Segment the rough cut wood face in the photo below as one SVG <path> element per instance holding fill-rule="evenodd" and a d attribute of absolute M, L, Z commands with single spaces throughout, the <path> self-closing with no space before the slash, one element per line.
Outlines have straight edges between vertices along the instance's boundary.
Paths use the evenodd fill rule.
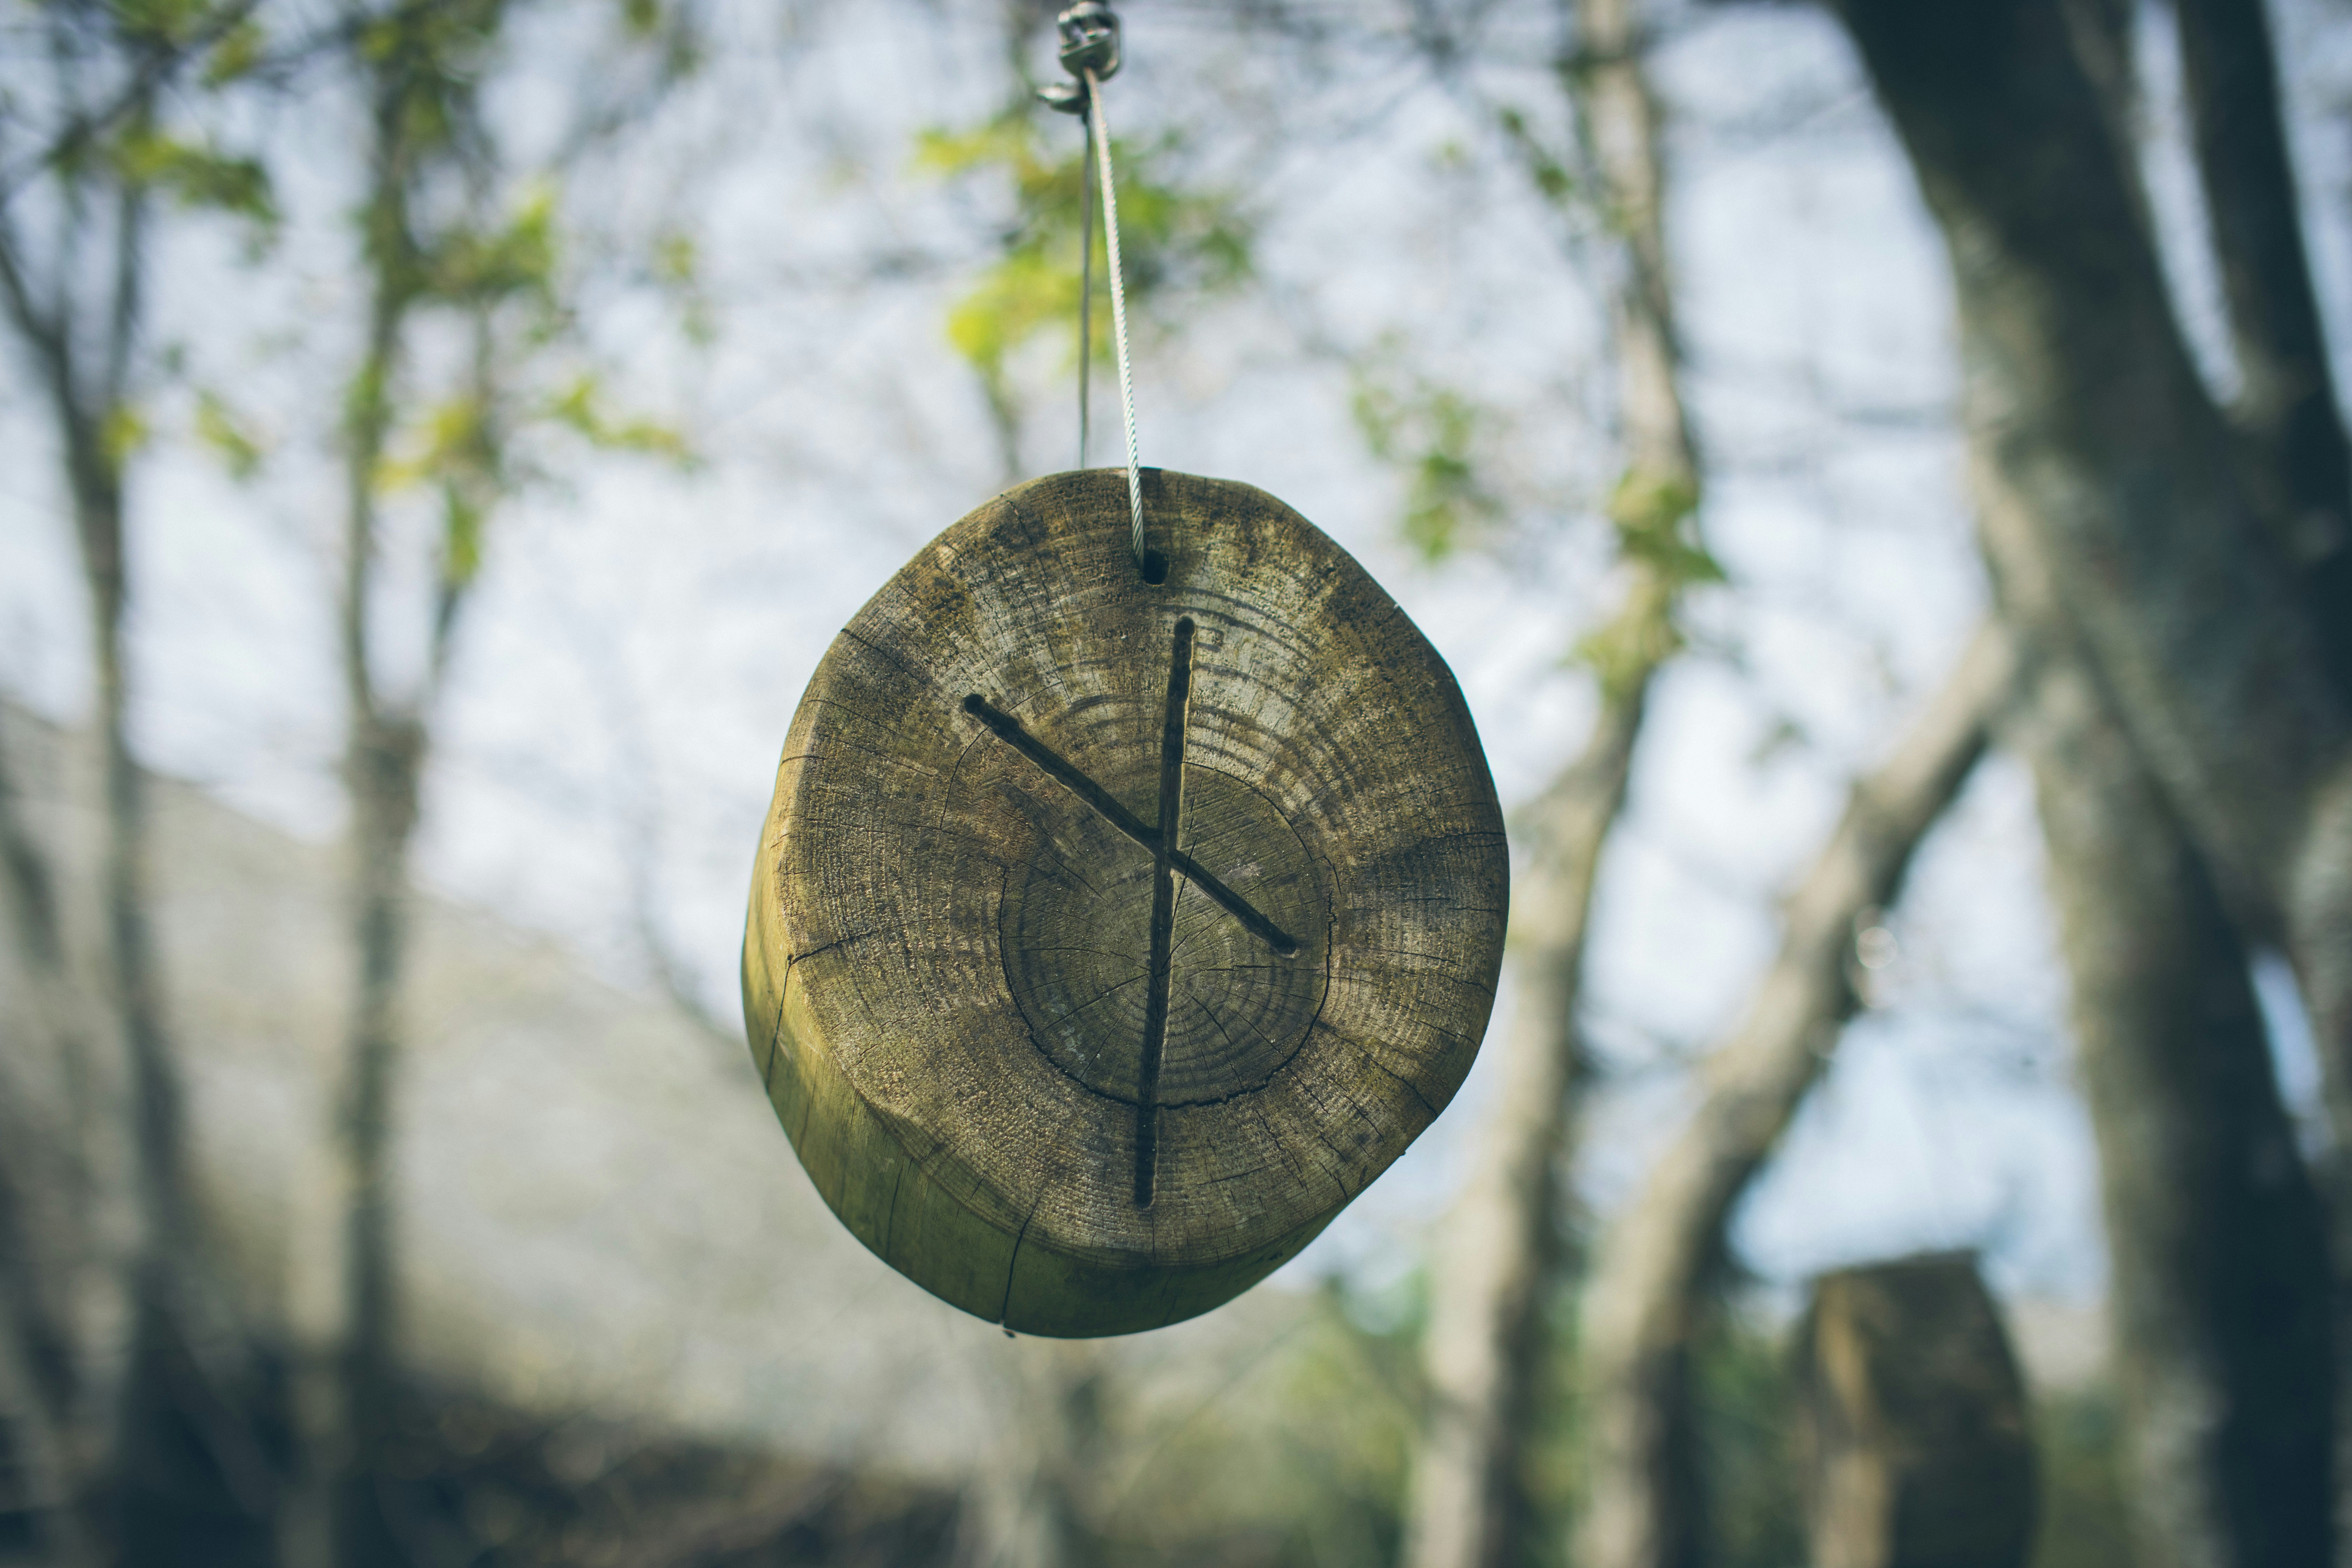
<path fill-rule="evenodd" d="M 1130 556 L 1124 472 L 1098 469 L 1031 481 L 981 507 L 930 543 L 855 616 L 820 665 L 789 732 L 750 896 L 742 987 L 752 1057 L 799 1157 L 835 1213 L 876 1254 L 954 1305 L 1019 1331 L 1070 1337 L 1127 1332 L 1180 1321 L 1226 1301 L 1298 1251 L 1445 1107 L 1471 1065 L 1491 1009 L 1508 900 L 1504 824 L 1471 720 L 1444 660 L 1348 553 L 1276 499 L 1242 484 L 1145 470 L 1145 511 L 1165 581 L 1150 583 Z"/>

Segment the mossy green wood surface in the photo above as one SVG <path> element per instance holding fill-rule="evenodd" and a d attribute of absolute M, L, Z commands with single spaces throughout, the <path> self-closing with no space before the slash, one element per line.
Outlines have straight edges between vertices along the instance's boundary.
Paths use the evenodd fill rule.
<path fill-rule="evenodd" d="M 1228 1300 L 1299 1250 L 1444 1108 L 1470 1067 L 1491 1009 L 1508 900 L 1504 824 L 1472 722 L 1446 665 L 1349 555 L 1282 503 L 1249 486 L 1146 469 L 1145 510 L 1167 576 L 1148 584 L 1130 555 L 1125 473 L 1098 469 L 1031 481 L 986 504 L 940 534 L 859 612 L 824 658 L 790 730 L 753 877 L 743 961 L 744 1005 L 754 1062 L 803 1163 L 835 1213 L 873 1251 L 940 1298 L 1020 1332 L 1074 1337 L 1133 1331 L 1180 1321 Z"/>

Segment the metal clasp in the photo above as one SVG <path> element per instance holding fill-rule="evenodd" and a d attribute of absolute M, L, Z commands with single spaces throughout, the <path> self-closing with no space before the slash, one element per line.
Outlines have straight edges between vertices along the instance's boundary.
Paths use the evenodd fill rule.
<path fill-rule="evenodd" d="M 1116 76 L 1120 67 L 1120 23 L 1105 0 L 1082 0 L 1060 14 L 1055 23 L 1064 41 L 1058 57 L 1065 68 L 1075 78 L 1091 70 L 1099 82 Z"/>
<path fill-rule="evenodd" d="M 1085 80 L 1089 72 L 1098 83 L 1116 76 L 1121 65 L 1119 21 L 1105 0 L 1081 0 L 1059 14 L 1055 23 L 1063 41 L 1058 59 L 1075 80 L 1067 83 L 1051 83 L 1038 89 L 1037 97 L 1050 107 L 1065 113 L 1081 114 L 1087 112 Z"/>

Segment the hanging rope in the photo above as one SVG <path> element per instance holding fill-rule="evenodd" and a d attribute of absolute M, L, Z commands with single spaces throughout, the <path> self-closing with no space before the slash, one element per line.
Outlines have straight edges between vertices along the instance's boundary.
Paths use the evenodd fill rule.
<path fill-rule="evenodd" d="M 1139 457 L 1135 416 L 1116 199 L 1108 127 L 1102 114 L 1099 80 L 1090 69 L 1085 78 L 1093 109 L 1090 118 L 1102 184 L 1107 247 L 1128 463 L 1128 475 L 1132 522 L 1132 551 L 1139 568 L 1147 561 L 1139 484 Z"/>
<path fill-rule="evenodd" d="M 1091 348 L 1090 344 L 1094 205 L 1095 121 L 1091 112 L 1083 115 L 1087 152 L 1079 173 L 1082 195 L 1081 251 L 1081 297 L 1077 332 L 1078 373 L 1078 469 L 1083 470 L 1089 466 Z"/>
<path fill-rule="evenodd" d="M 1139 479 L 1139 461 L 1110 136 L 1102 105 L 1101 83 L 1116 74 L 1120 65 L 1119 22 L 1103 0 L 1082 0 L 1061 14 L 1056 22 L 1062 37 L 1061 63 L 1078 81 L 1040 89 L 1039 96 L 1053 108 L 1084 117 L 1089 158 L 1099 175 L 1120 391 L 1131 521 L 1131 550 L 1139 570 L 1149 569 Z M 1090 418 L 1089 395 L 1092 254 L 1092 184 L 1085 183 L 1079 337 L 1080 468 L 1087 466 Z"/>

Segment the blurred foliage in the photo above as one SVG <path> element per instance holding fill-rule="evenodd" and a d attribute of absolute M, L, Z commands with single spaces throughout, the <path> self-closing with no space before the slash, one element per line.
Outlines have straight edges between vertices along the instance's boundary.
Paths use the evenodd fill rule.
<path fill-rule="evenodd" d="M 1794 1568 L 1807 1561 L 1795 1426 L 1797 1389 L 1785 1331 L 1734 1301 L 1717 1306 L 1695 1347 L 1694 1395 L 1706 1510 L 1706 1561 L 1712 1568 Z M 2119 1430 L 2111 1390 L 2104 1383 L 2038 1396 L 2035 1415 L 2043 1506 L 2032 1568 L 2130 1568 L 2118 1466 Z M 1573 1568 L 1568 1551 L 1581 1490 L 1581 1409 L 1571 1288 L 1561 1291 L 1550 1313 L 1538 1426 L 1524 1475 L 1540 1525 L 1534 1568 Z"/>
<path fill-rule="evenodd" d="M 1570 657 L 1593 669 L 1607 692 L 1619 697 L 1685 645 L 1677 615 L 1684 592 L 1694 585 L 1725 583 L 1727 575 L 1697 534 L 1698 489 L 1691 480 L 1627 470 L 1612 495 L 1606 510 L 1617 534 L 1619 558 L 1638 567 L 1641 574 L 1614 617 L 1578 639 Z"/>
<path fill-rule="evenodd" d="M 406 154 L 394 174 L 413 182 L 427 173 L 432 157 L 446 154 L 463 140 L 477 155 L 484 150 L 476 112 L 477 89 L 489 69 L 497 41 L 512 8 L 505 0 L 443 0 L 437 5 L 397 7 L 365 17 L 354 38 L 353 53 L 372 75 L 378 113 L 391 140 Z M 370 239 L 373 246 L 396 247 L 403 237 L 382 228 L 382 207 L 371 215 Z"/>
<path fill-rule="evenodd" d="M 2046 1394 L 2037 1400 L 2034 1419 L 2041 1469 L 2041 1517 L 2032 1561 L 2035 1568 L 2129 1568 L 2132 1562 L 2122 1489 L 2120 1423 L 2112 1389 L 2102 1383 Z"/>
<path fill-rule="evenodd" d="M 532 335 L 542 340 L 561 323 L 557 295 L 560 241 L 557 230 L 556 190 L 552 182 L 543 178 L 534 182 L 504 221 L 456 223 L 438 237 L 425 256 L 426 272 L 421 287 L 435 299 L 455 305 L 484 305 L 519 300 L 530 308 Z"/>
<path fill-rule="evenodd" d="M 141 406 L 146 258 L 156 225 L 175 210 L 240 219 L 250 258 L 261 256 L 278 236 L 281 216 L 268 172 L 258 158 L 223 148 L 215 135 L 166 122 L 216 111 L 227 77 L 202 72 L 195 91 L 166 90 L 184 64 L 248 36 L 249 4 L 206 0 L 111 0 L 103 5 L 47 5 L 18 20 L 28 41 L 36 37 L 50 70 L 51 123 L 39 127 L 14 86 L 0 94 L 0 110 L 16 134 L 33 130 L 47 145 L 25 165 L 26 184 L 8 192 L 10 199 L 46 184 L 52 221 L 11 225 L 0 237 L 15 289 L 12 310 L 26 337 L 69 362 L 57 375 L 68 422 L 84 423 L 99 461 L 119 487 L 121 470 L 149 445 L 153 434 L 151 409 Z M 178 364 L 166 353 L 163 368 L 176 376 Z"/>
<path fill-rule="evenodd" d="M 1410 1484 L 1411 1443 L 1424 1403 L 1419 1344 L 1426 1327 L 1427 1275 L 1421 1269 L 1375 1291 L 1328 1280 L 1301 1323 L 1193 1410 L 1139 1414 L 1152 1456 L 1134 1475 L 1104 1542 L 1106 1563 L 1381 1564 L 1396 1562 Z M 1706 1473 L 1712 1568 L 1792 1568 L 1805 1560 L 1795 1447 L 1790 1440 L 1795 1394 L 1782 1331 L 1729 1306 L 1715 1311 L 1696 1350 L 1696 1389 Z M 1574 1289 L 1562 1289 L 1549 1311 L 1538 1432 L 1522 1473 L 1539 1521 L 1532 1568 L 1570 1568 L 1567 1551 L 1581 1491 L 1581 1402 L 1577 1379 Z M 2075 1560 L 2048 1559 L 2041 1568 L 2076 1568 Z M 2083 1558 L 2084 1568 L 2105 1568 L 2105 1559 Z"/>
<path fill-rule="evenodd" d="M 261 443 L 220 393 L 208 387 L 197 393 L 194 428 L 199 442 L 220 458 L 233 479 L 242 482 L 254 477 L 260 469 L 265 455 Z"/>
<path fill-rule="evenodd" d="M 1370 1301 L 1332 1279 L 1253 1352 L 1230 1360 L 1214 1381 L 1179 1402 L 1122 1410 L 1113 1424 L 1132 1458 L 1112 1468 L 1111 1490 L 1100 1504 L 1097 1561 L 1124 1565 L 1293 1568 L 1392 1563 L 1399 1550 L 1412 1443 L 1419 1417 L 1418 1320 L 1397 1300 Z"/>
<path fill-rule="evenodd" d="M 1407 487 L 1400 525 L 1403 538 L 1433 563 L 1479 541 L 1507 515 L 1503 501 L 1482 483 L 1473 449 L 1497 416 L 1458 391 L 1403 368 L 1391 344 L 1356 367 L 1350 410 L 1373 458 L 1402 472 Z"/>
<path fill-rule="evenodd" d="M 184 206 L 222 212 L 248 219 L 265 235 L 274 233 L 279 218 L 268 175 L 257 159 L 222 153 L 215 148 L 176 138 L 142 120 L 135 120 L 102 148 L 114 176 L 125 185 L 152 189 L 174 198 Z"/>
<path fill-rule="evenodd" d="M 704 281 L 700 246 L 693 235 L 669 229 L 655 237 L 648 258 L 648 273 L 653 282 L 677 310 L 679 327 L 688 342 L 697 347 L 707 347 L 716 341 L 717 330 L 713 305 Z"/>
<path fill-rule="evenodd" d="M 1681 648 L 1684 640 L 1675 620 L 1671 598 L 1654 580 L 1638 586 L 1612 618 L 1579 637 L 1570 649 L 1569 660 L 1591 668 L 1612 700 L 1623 697 L 1644 675 Z"/>
<path fill-rule="evenodd" d="M 533 431 L 561 431 L 598 450 L 641 453 L 686 464 L 692 458 L 683 433 L 653 418 L 614 411 L 597 372 L 577 367 L 586 349 L 578 333 L 577 279 L 568 264 L 562 166 L 514 168 L 480 112 L 479 91 L 517 7 L 506 0 L 443 0 L 434 6 L 402 8 L 372 20 L 358 32 L 354 52 L 369 71 L 385 143 L 379 151 L 378 176 L 362 221 L 378 327 L 348 393 L 346 427 L 356 449 L 378 452 L 371 481 L 384 493 L 424 485 L 439 494 L 443 514 L 440 568 L 443 624 L 480 568 L 489 519 L 499 505 L 544 470 L 518 456 Z M 455 315 L 474 343 L 468 371 L 455 389 L 410 384 L 404 335 L 413 316 L 436 310 Z M 679 76 L 678 39 L 693 32 L 685 8 L 636 0 L 618 11 L 624 48 L 663 50 L 663 82 Z M 656 278 L 692 280 L 691 240 L 667 234 L 655 241 Z"/>
<path fill-rule="evenodd" d="M 1800 1472 L 1794 1441 L 1795 1384 L 1784 1336 L 1755 1321 L 1748 1314 L 1728 1308 L 1715 1312 L 1696 1351 L 1694 1381 L 1712 1561 L 1727 1568 L 1787 1568 L 1806 1560 Z"/>
<path fill-rule="evenodd" d="M 1057 154 L 1049 150 L 1039 115 L 1024 107 L 966 131 L 928 130 L 918 137 L 915 164 L 919 171 L 954 181 L 992 181 L 1008 187 L 1014 216 L 1003 232 L 999 255 L 950 311 L 946 330 L 952 347 L 979 373 L 993 404 L 1009 404 L 1008 363 L 1017 352 L 1040 337 L 1067 335 L 1074 350 L 1081 289 L 1081 238 L 1096 251 L 1090 352 L 1098 363 L 1112 363 L 1115 354 L 1098 188 L 1093 232 L 1081 237 L 1089 177 L 1077 123 L 1055 118 Z M 1179 296 L 1206 296 L 1230 289 L 1251 275 L 1252 226 L 1231 194 L 1182 185 L 1171 169 L 1180 161 L 1182 139 L 1171 133 L 1145 142 L 1112 138 L 1123 274 L 1130 323 L 1166 309 Z"/>
<path fill-rule="evenodd" d="M 1573 170 L 1568 158 L 1544 142 L 1522 110 L 1507 106 L 1498 111 L 1495 120 L 1505 142 L 1538 195 L 1550 205 L 1564 210 L 1583 197 L 1591 183 Z"/>
<path fill-rule="evenodd" d="M 181 50 L 196 42 L 217 19 L 237 8 L 211 0 L 113 0 L 109 8 L 114 23 L 125 37 L 155 50 Z"/>
<path fill-rule="evenodd" d="M 244 79 L 261 68 L 268 58 L 268 34 L 251 14 L 237 18 L 222 31 L 205 59 L 199 80 L 207 89 L 217 89 Z"/>
<path fill-rule="evenodd" d="M 615 415 L 601 378 L 592 372 L 579 375 L 546 404 L 546 416 L 600 450 L 639 453 L 665 458 L 690 466 L 695 457 L 683 433 L 675 426 L 646 416 Z"/>
<path fill-rule="evenodd" d="M 150 423 L 145 416 L 135 405 L 121 402 L 108 409 L 100 425 L 99 445 L 105 461 L 117 471 L 148 444 L 152 432 Z"/>
<path fill-rule="evenodd" d="M 1692 479 L 1629 471 L 1622 476 L 1607 506 L 1607 514 L 1617 530 L 1622 557 L 1645 564 L 1674 591 L 1695 584 L 1726 582 L 1726 573 L 1697 539 L 1696 522 L 1701 496 Z"/>
<path fill-rule="evenodd" d="M 1695 1350 L 1694 1387 L 1711 1568 L 1791 1568 L 1806 1560 L 1792 1426 L 1795 1393 L 1783 1331 L 1733 1304 L 1711 1310 Z M 1568 1548 L 1582 1494 L 1583 1392 L 1578 1380 L 1573 1289 L 1562 1290 L 1549 1315 L 1550 1335 L 1536 1443 L 1523 1474 L 1539 1520 L 1540 1568 L 1572 1568 Z"/>

